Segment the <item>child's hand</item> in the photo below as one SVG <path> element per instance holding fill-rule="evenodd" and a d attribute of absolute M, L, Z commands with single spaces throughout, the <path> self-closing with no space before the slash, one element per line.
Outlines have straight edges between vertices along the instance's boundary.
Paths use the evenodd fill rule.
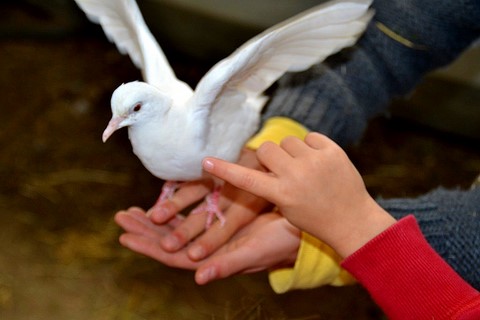
<path fill-rule="evenodd" d="M 362 246 L 369 240 L 396 221 L 380 207 L 369 195 L 360 175 L 343 150 L 327 137 L 317 133 L 311 133 L 306 137 L 304 142 L 296 138 L 287 138 L 278 146 L 272 143 L 265 143 L 257 151 L 258 160 L 271 172 L 267 173 L 253 170 L 212 158 L 206 158 L 203 163 L 206 171 L 242 189 L 262 197 L 278 206 L 282 214 L 293 224 L 299 228 L 308 232 L 329 244 L 342 256 L 347 256 Z"/>

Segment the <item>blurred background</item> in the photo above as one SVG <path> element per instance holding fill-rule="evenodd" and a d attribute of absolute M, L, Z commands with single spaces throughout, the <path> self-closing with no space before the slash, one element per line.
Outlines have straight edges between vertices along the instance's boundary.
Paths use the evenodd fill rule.
<path fill-rule="evenodd" d="M 125 130 L 116 134 L 105 145 L 101 141 L 101 134 L 110 117 L 109 96 L 120 83 L 140 79 L 140 72 L 108 42 L 99 27 L 88 22 L 72 0 L 9 0 L 0 2 L 0 86 L 1 90 L 0 143 L 0 319 L 333 319 L 384 319 L 383 315 L 360 286 L 340 288 L 327 287 L 278 295 L 269 288 L 266 273 L 235 277 L 202 287 L 195 285 L 192 272 L 172 269 L 121 248 L 117 240 L 120 230 L 113 222 L 113 213 L 135 204 L 148 209 L 158 195 L 162 182 L 149 174 L 132 153 Z M 416 196 L 439 186 L 450 188 L 468 188 L 480 171 L 480 52 L 478 47 L 470 50 L 454 65 L 429 77 L 408 100 L 394 101 L 391 115 L 373 120 L 361 144 L 346 150 L 360 170 L 371 194 L 385 197 Z M 271 25 L 318 3 L 318 1 L 242 1 L 144 0 L 139 2 L 147 20 L 179 77 L 194 85 L 210 66 L 252 36 Z"/>

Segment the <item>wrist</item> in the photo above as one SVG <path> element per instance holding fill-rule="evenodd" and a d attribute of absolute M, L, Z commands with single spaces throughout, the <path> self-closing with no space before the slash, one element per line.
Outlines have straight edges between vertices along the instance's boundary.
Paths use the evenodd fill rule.
<path fill-rule="evenodd" d="M 343 223 L 341 232 L 337 232 L 328 243 L 344 258 L 349 256 L 362 247 L 371 240 L 397 222 L 388 212 L 387 212 L 376 203 L 372 198 L 368 198 L 364 205 L 356 207 L 360 210 L 351 216 L 355 217 L 354 219 L 350 219 L 347 223 Z"/>

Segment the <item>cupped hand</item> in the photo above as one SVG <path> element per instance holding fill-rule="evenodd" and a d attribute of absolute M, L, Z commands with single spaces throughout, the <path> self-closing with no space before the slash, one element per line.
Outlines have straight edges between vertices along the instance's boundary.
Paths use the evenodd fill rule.
<path fill-rule="evenodd" d="M 217 222 L 213 224 L 211 228 L 205 230 L 206 214 L 190 214 L 180 223 L 176 227 L 165 233 L 159 242 L 163 249 L 172 253 L 183 249 L 188 244 L 187 255 L 193 260 L 200 260 L 210 255 L 229 240 L 238 230 L 252 221 L 258 214 L 266 209 L 270 205 L 267 201 L 226 183 L 222 189 L 219 205 L 226 218 L 226 222 L 223 226 Z M 212 189 L 212 182 L 205 180 L 201 182 L 191 182 L 183 184 L 170 200 L 157 204 L 149 210 L 148 214 L 153 222 L 158 225 L 166 224 L 180 212 L 205 197 Z M 255 152 L 249 149 L 244 149 L 237 164 L 257 170 L 264 170 L 257 160 Z"/>
<path fill-rule="evenodd" d="M 168 266 L 196 271 L 195 280 L 198 284 L 203 284 L 237 274 L 244 274 L 258 272 L 276 267 L 294 265 L 300 243 L 300 231 L 294 227 L 284 218 L 277 213 L 266 213 L 259 216 L 246 226 L 238 231 L 228 242 L 224 244 L 208 258 L 197 261 L 191 260 L 188 255 L 188 246 L 174 252 L 169 252 L 163 249 L 161 242 L 164 235 L 176 227 L 176 224 L 181 223 L 181 218 L 173 218 L 169 224 L 157 225 L 150 220 L 140 208 L 131 208 L 125 211 L 118 212 L 115 216 L 115 220 L 126 232 L 120 236 L 120 243 L 131 250 L 150 257 Z"/>

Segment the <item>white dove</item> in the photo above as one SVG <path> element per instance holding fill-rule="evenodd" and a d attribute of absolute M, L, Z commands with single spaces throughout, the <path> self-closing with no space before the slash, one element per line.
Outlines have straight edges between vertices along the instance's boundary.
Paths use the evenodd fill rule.
<path fill-rule="evenodd" d="M 120 52 L 129 54 L 135 65 L 141 69 L 146 82 L 130 82 L 122 85 L 115 90 L 111 99 L 112 118 L 103 134 L 103 142 L 107 140 L 113 132 L 123 127 L 127 127 L 133 150 L 146 168 L 155 176 L 166 181 L 157 203 L 170 197 L 175 191 L 177 181 L 189 181 L 202 179 L 202 159 L 209 155 L 229 161 L 236 161 L 247 139 L 255 133 L 259 124 L 260 112 L 267 99 L 262 93 L 286 72 L 297 72 L 305 70 L 344 48 L 353 45 L 364 30 L 374 12 L 368 9 L 373 0 L 336 0 L 317 6 L 269 29 L 248 41 L 229 56 L 213 66 L 199 82 L 194 92 L 186 83 L 177 79 L 160 47 L 147 27 L 135 0 L 74 0 L 93 22 L 100 24 L 108 38 L 115 43 Z M 223 225 L 225 220 L 218 206 L 218 187 L 206 198 L 207 228 L 216 216 Z"/>

